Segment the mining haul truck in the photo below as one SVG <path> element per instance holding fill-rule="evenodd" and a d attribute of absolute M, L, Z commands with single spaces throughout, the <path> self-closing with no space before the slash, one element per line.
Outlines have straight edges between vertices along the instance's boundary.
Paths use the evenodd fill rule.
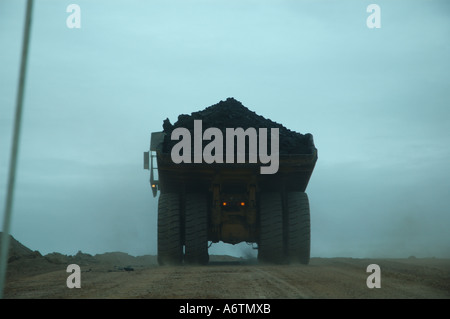
<path fill-rule="evenodd" d="M 189 263 L 190 264 L 207 264 L 209 260 L 208 248 L 210 243 L 223 242 L 233 244 L 244 242 L 251 243 L 258 251 L 258 262 L 279 263 L 299 263 L 308 264 L 310 257 L 310 211 L 308 197 L 305 192 L 317 159 L 317 152 L 311 134 L 308 134 L 309 152 L 304 154 L 279 154 L 279 170 L 274 174 L 260 174 L 260 164 L 248 163 L 173 163 L 170 151 L 164 151 L 165 132 L 153 132 L 151 136 L 150 151 L 144 153 L 144 169 L 150 170 L 150 183 L 154 198 L 160 191 L 158 203 L 158 261 L 160 265 Z"/>

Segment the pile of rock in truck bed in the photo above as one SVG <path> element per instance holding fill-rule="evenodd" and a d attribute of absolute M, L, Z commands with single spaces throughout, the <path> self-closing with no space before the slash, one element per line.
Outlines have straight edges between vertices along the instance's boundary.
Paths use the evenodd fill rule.
<path fill-rule="evenodd" d="M 163 152 L 170 152 L 171 149 L 179 140 L 171 140 L 171 134 L 174 129 L 181 127 L 189 130 L 193 137 L 194 124 L 194 120 L 202 120 L 202 126 L 203 130 L 213 127 L 220 129 L 225 137 L 225 128 L 236 128 L 240 127 L 245 130 L 251 127 L 255 128 L 258 133 L 258 128 L 267 128 L 270 134 L 270 128 L 279 128 L 279 151 L 280 155 L 293 154 L 311 154 L 313 146 L 311 133 L 303 134 L 288 129 L 282 125 L 264 117 L 259 115 L 245 107 L 242 103 L 233 98 L 230 98 L 208 107 L 203 110 L 191 113 L 191 115 L 182 114 L 178 116 L 178 120 L 172 125 L 168 119 L 164 120 L 163 129 L 166 134 L 164 141 Z M 270 136 L 269 134 L 268 141 L 270 146 Z"/>

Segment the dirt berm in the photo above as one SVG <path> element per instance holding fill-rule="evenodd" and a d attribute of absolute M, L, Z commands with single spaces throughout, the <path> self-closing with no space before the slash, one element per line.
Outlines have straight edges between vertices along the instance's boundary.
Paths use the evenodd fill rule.
<path fill-rule="evenodd" d="M 433 258 L 375 259 L 333 258 L 312 258 L 309 265 L 259 265 L 255 260 L 238 258 L 227 256 L 211 256 L 211 262 L 206 266 L 195 266 L 161 267 L 157 265 L 155 256 L 142 256 L 136 257 L 120 252 L 92 255 L 79 252 L 73 257 L 56 253 L 43 256 L 38 252 L 34 252 L 12 238 L 5 293 L 5 298 L 181 298 L 185 299 L 212 298 L 240 299 L 255 298 L 279 298 L 283 299 L 304 298 L 450 298 L 450 260 Z M 77 263 L 81 269 L 81 288 L 69 289 L 65 283 L 70 274 L 66 272 L 67 265 Z M 366 272 L 369 264 L 376 264 L 380 266 L 381 288 L 368 288 L 367 279 L 371 273 Z"/>

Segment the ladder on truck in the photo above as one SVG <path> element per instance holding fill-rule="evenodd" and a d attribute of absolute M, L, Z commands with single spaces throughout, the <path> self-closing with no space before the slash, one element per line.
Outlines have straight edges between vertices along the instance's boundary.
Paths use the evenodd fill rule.
<path fill-rule="evenodd" d="M 154 132 L 151 134 L 150 151 L 144 153 L 144 169 L 150 170 L 150 183 L 153 195 L 155 198 L 159 189 L 159 180 L 157 162 L 157 157 L 156 150 L 159 145 L 163 142 L 164 136 L 164 132 Z"/>

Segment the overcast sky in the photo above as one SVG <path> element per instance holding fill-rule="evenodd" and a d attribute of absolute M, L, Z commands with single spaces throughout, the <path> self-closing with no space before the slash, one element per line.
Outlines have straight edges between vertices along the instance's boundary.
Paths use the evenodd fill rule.
<path fill-rule="evenodd" d="M 44 254 L 56 251 L 74 255 L 78 250 L 93 254 L 120 250 L 133 255 L 156 254 L 157 199 L 151 196 L 148 171 L 143 170 L 142 153 L 149 148 L 150 132 L 160 130 L 166 116 L 174 123 L 179 114 L 197 111 L 233 96 L 251 110 L 301 133 L 312 133 L 319 152 L 319 159 L 307 190 L 311 207 L 313 257 L 450 257 L 450 0 L 345 1 L 255 0 L 176 1 L 36 0 L 34 6 L 17 181 L 11 231 L 13 236 L 27 246 Z M 19 68 L 25 1 L 0 0 L 0 191 L 3 214 Z M 73 2 L 81 7 L 81 29 L 68 29 L 66 8 Z M 366 8 L 373 2 L 381 7 L 381 29 L 368 29 Z M 219 244 L 210 247 L 210 253 L 255 254 L 246 244 L 234 246 Z"/>

